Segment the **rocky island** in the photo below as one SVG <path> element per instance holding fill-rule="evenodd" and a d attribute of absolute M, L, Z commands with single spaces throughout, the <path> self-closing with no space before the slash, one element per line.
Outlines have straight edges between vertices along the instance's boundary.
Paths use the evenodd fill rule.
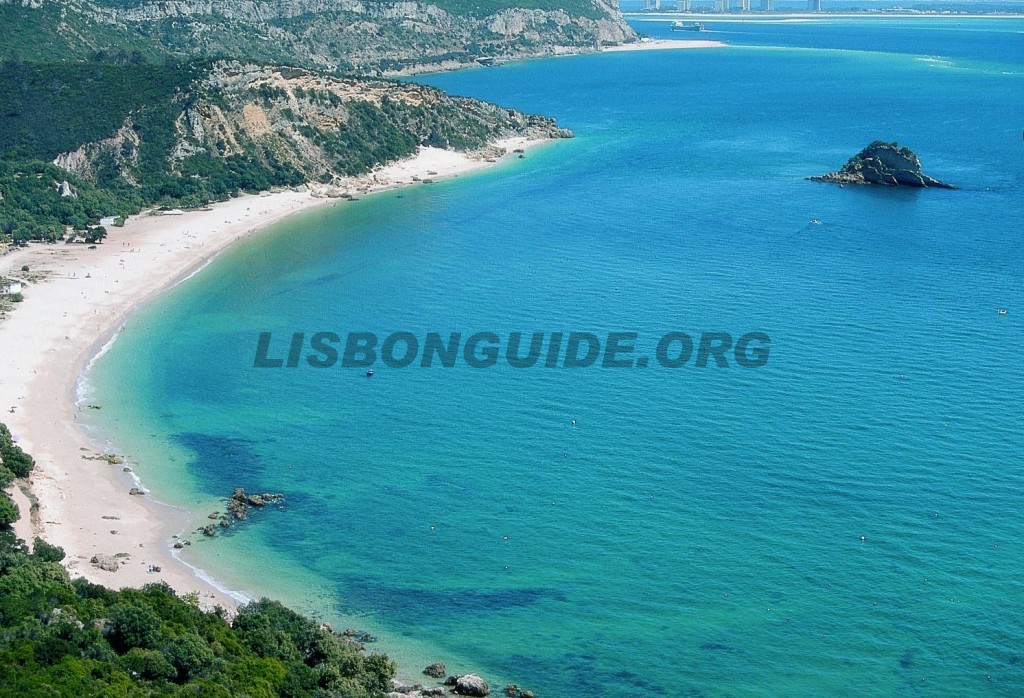
<path fill-rule="evenodd" d="M 954 189 L 952 185 L 944 183 L 922 173 L 920 158 L 908 147 L 901 147 L 895 142 L 874 141 L 853 157 L 838 171 L 819 176 L 808 177 L 811 181 L 828 182 L 843 184 L 876 184 L 890 186 L 926 187 Z"/>

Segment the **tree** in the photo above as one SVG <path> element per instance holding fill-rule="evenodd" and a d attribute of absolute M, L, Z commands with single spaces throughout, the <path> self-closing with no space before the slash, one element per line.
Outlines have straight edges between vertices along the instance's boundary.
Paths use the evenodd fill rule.
<path fill-rule="evenodd" d="M 90 229 L 84 236 L 85 242 L 91 244 L 95 244 L 100 242 L 107 237 L 107 232 L 104 226 L 98 226 Z"/>
<path fill-rule="evenodd" d="M 166 655 L 170 662 L 178 671 L 178 675 L 181 680 L 188 680 L 201 675 L 211 666 L 214 660 L 214 655 L 206 641 L 194 633 L 189 632 L 176 638 L 171 642 L 166 651 Z"/>
<path fill-rule="evenodd" d="M 6 528 L 10 526 L 20 518 L 18 507 L 6 494 L 0 493 L 0 528 Z"/>
<path fill-rule="evenodd" d="M 162 620 L 151 610 L 147 606 L 123 605 L 115 606 L 112 618 L 112 631 L 109 638 L 112 645 L 121 652 L 125 652 L 132 648 L 152 649 L 158 645 L 163 637 Z"/>
<path fill-rule="evenodd" d="M 63 548 L 48 543 L 40 537 L 35 537 L 33 545 L 33 549 L 35 557 L 46 562 L 59 562 L 63 560 L 65 556 L 65 552 Z"/>
<path fill-rule="evenodd" d="M 138 648 L 132 648 L 121 659 L 122 666 L 132 674 L 147 680 L 161 679 L 172 680 L 178 673 L 161 651 Z"/>

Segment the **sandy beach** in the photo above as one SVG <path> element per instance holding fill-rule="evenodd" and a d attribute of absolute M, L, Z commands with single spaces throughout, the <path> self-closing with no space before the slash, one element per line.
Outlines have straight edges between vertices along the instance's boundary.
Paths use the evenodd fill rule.
<path fill-rule="evenodd" d="M 416 156 L 333 186 L 249 195 L 212 205 L 207 210 L 131 216 L 123 227 L 108 227 L 108 238 L 93 250 L 82 244 L 33 244 L 0 257 L 0 276 L 24 277 L 21 268 L 28 265 L 32 279 L 23 288 L 24 299 L 0 324 L 4 361 L 0 363 L 0 420 L 8 425 L 20 446 L 37 460 L 29 486 L 40 507 L 30 522 L 28 497 L 17 489 L 12 493 L 23 514 L 15 532 L 27 541 L 38 535 L 66 550 L 65 564 L 72 575 L 119 589 L 164 580 L 180 593 L 198 592 L 202 605 L 231 607 L 244 599 L 218 589 L 173 555 L 173 536 L 190 531 L 203 513 L 183 511 L 159 503 L 159 492 L 129 495 L 133 483 L 122 465 L 86 457 L 100 455 L 96 446 L 79 427 L 75 391 L 81 372 L 137 308 L 208 261 L 227 246 L 290 215 L 326 203 L 334 203 L 340 193 L 363 194 L 415 183 L 419 180 L 452 177 L 489 166 L 499 153 L 528 148 L 543 141 L 514 138 L 501 141 L 483 156 L 424 147 Z M 115 571 L 104 570 L 90 561 L 96 556 L 109 556 L 118 563 Z"/>
<path fill-rule="evenodd" d="M 671 50 L 724 47 L 729 45 L 723 42 L 711 40 L 686 40 L 664 39 L 647 39 L 633 43 L 616 45 L 602 48 L 602 52 L 646 51 L 651 50 Z"/>

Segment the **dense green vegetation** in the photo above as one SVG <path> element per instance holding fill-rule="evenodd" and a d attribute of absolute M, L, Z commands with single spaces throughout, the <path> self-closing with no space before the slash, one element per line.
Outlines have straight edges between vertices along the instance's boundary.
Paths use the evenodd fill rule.
<path fill-rule="evenodd" d="M 452 14 L 459 15 L 485 16 L 511 8 L 519 8 L 549 10 L 563 9 L 571 14 L 594 18 L 602 16 L 590 0 L 425 0 L 425 4 L 434 5 Z M 111 7 L 136 7 L 145 4 L 139 0 L 94 0 L 97 5 Z M 395 0 L 369 0 L 368 4 L 394 4 Z"/>
<path fill-rule="evenodd" d="M 145 202 L 142 193 L 124 185 L 106 189 L 76 178 L 50 163 L 38 160 L 22 160 L 6 157 L 0 159 L 0 218 L 0 242 L 22 243 L 30 240 L 57 241 L 65 236 L 65 225 L 84 230 L 104 216 L 125 216 L 138 211 Z M 66 180 L 78 194 L 77 198 L 60 197 L 57 185 Z"/>
<path fill-rule="evenodd" d="M 293 13 L 268 0 L 248 4 L 183 2 L 171 4 L 126 0 L 81 0 L 75 3 L 43 2 L 34 7 L 0 3 L 0 33 L 5 37 L 0 58 L 15 56 L 23 60 L 45 63 L 79 61 L 109 50 L 127 52 L 149 61 L 232 58 L 329 70 L 344 69 L 366 74 L 388 67 L 435 62 L 448 55 L 469 63 L 481 56 L 508 56 L 556 45 L 592 46 L 599 38 L 594 20 L 609 18 L 609 9 L 590 0 L 429 0 L 421 6 L 434 5 L 447 11 L 448 15 L 435 16 L 428 13 L 410 22 L 403 12 L 393 13 L 397 0 L 368 0 L 358 12 L 328 3 L 319 10 Z M 536 46 L 522 36 L 491 32 L 488 17 L 503 10 L 517 9 L 551 11 L 562 10 L 591 24 L 586 28 L 577 23 L 539 22 Z M 424 31 L 420 23 L 433 24 L 434 31 Z"/>
<path fill-rule="evenodd" d="M 429 4 L 435 5 L 452 14 L 459 15 L 468 15 L 480 17 L 490 15 L 508 9 L 514 8 L 548 10 L 564 10 L 571 15 L 597 19 L 605 15 L 589 0 L 429 0 Z"/>
<path fill-rule="evenodd" d="M 82 144 L 110 137 L 130 113 L 144 112 L 158 127 L 169 128 L 177 114 L 174 109 L 174 97 L 182 93 L 202 68 L 186 64 L 107 63 L 94 61 L 74 64 L 37 64 L 8 60 L 0 66 L 0 93 L 4 98 L 0 106 L 0 150 L 9 155 L 49 160 L 61 152 L 74 150 Z"/>
<path fill-rule="evenodd" d="M 13 441 L 13 437 L 6 425 L 0 423 L 0 489 L 6 488 L 17 477 L 23 478 L 28 476 L 34 464 L 34 460 L 27 454 Z"/>
<path fill-rule="evenodd" d="M 209 67 L 204 65 L 138 63 L 136 57 L 115 64 L 90 62 L 52 65 L 5 61 L 0 67 L 0 202 L 0 241 L 61 240 L 65 226 L 84 230 L 106 216 L 126 216 L 148 205 L 192 207 L 238 195 L 241 191 L 261 191 L 276 185 L 298 185 L 306 179 L 293 166 L 241 153 L 221 158 L 209 153 L 198 153 L 184 161 L 181 172 L 173 172 L 167 155 L 176 142 L 174 123 L 181 113 L 191 83 Z M 92 181 L 77 178 L 48 162 L 57 154 L 112 136 L 129 116 L 139 144 L 132 182 L 126 181 L 116 162 L 101 163 Z M 58 186 L 67 180 L 75 196 L 60 196 Z"/>
<path fill-rule="evenodd" d="M 341 698 L 378 698 L 389 690 L 396 666 L 384 655 L 370 654 L 276 602 L 263 600 L 243 606 L 232 620 L 222 609 L 202 612 L 195 597 L 180 597 L 163 583 L 116 591 L 78 579 L 72 581 L 60 563 L 65 551 L 36 537 L 31 554 L 9 528 L 18 517 L 17 508 L 7 495 L 0 492 L 0 694 L 11 696 L 209 696 L 213 697 L 330 696 Z M 33 461 L 14 444 L 6 427 L 0 423 L 0 481 L 7 487 L 14 476 L 25 477 Z"/>
<path fill-rule="evenodd" d="M 237 63 L 147 63 L 138 55 L 109 51 L 83 63 L 39 64 L 8 60 L 0 64 L 0 236 L 0 242 L 59 241 L 71 229 L 75 240 L 97 242 L 102 217 L 125 217 L 147 206 L 197 207 L 241 194 L 364 173 L 381 163 L 413 154 L 421 144 L 472 150 L 523 121 L 513 113 L 478 101 L 450 97 L 436 90 L 387 81 L 313 75 L 294 68 L 282 71 L 298 81 L 285 90 L 282 74 L 250 64 L 243 68 Z M 269 127 L 257 134 L 249 132 L 244 116 L 246 108 L 258 112 Z M 350 92 L 373 93 L 377 100 L 342 98 Z M 336 90 L 310 87 L 308 78 L 336 85 Z"/>
<path fill-rule="evenodd" d="M 167 53 L 159 44 L 124 28 L 97 21 L 82 13 L 67 15 L 65 3 L 45 2 L 36 7 L 24 7 L 20 3 L 0 4 L 0 23 L 3 39 L 1 58 L 19 57 L 23 59 L 49 62 L 68 59 L 77 60 L 90 58 L 101 47 L 119 47 L 137 50 L 150 59 L 155 59 Z M 73 23 L 73 31 L 67 24 L 68 20 Z"/>

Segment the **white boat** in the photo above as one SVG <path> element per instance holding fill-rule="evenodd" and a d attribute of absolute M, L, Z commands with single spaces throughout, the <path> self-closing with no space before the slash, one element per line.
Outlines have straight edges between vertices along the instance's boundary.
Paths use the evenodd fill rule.
<path fill-rule="evenodd" d="M 671 31 L 694 31 L 701 32 L 706 31 L 705 26 L 700 22 L 693 22 L 673 21 L 671 25 Z"/>

